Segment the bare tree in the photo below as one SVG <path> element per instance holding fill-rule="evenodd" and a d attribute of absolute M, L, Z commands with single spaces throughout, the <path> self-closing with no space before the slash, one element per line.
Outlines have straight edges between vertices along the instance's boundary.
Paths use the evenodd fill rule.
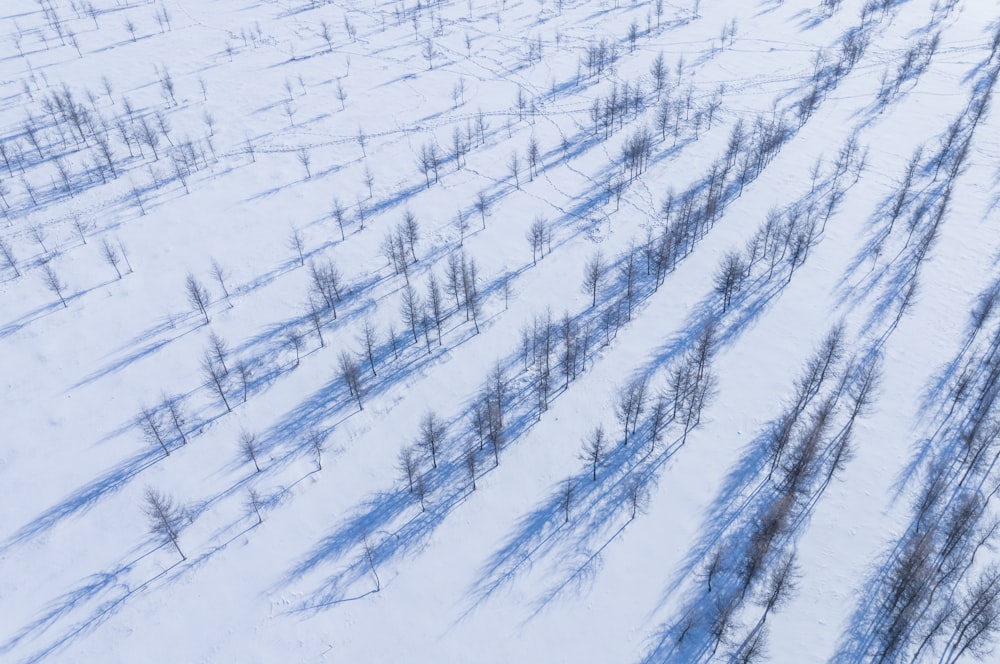
<path fill-rule="evenodd" d="M 305 253 L 304 248 L 304 241 L 302 233 L 298 228 L 292 228 L 289 237 L 288 246 L 295 251 L 299 259 L 300 266 L 304 266 L 304 257 Z"/>
<path fill-rule="evenodd" d="M 325 307 L 332 311 L 334 319 L 338 318 L 336 304 L 341 300 L 342 284 L 341 274 L 333 262 L 328 260 L 326 264 L 321 266 L 314 262 L 310 262 L 310 276 L 312 280 L 312 289 L 320 298 Z"/>
<path fill-rule="evenodd" d="M 189 302 L 195 310 L 203 316 L 206 326 L 209 322 L 209 317 L 207 311 L 207 307 L 209 304 L 210 297 L 206 288 L 190 272 L 186 274 L 185 284 L 186 294 Z"/>
<path fill-rule="evenodd" d="M 158 444 L 162 449 L 167 457 L 170 455 L 170 451 L 166 443 L 166 439 L 161 414 L 158 409 L 153 409 L 143 406 L 137 419 L 144 436 L 148 442 Z"/>
<path fill-rule="evenodd" d="M 242 429 L 239 436 L 239 446 L 240 452 L 244 460 L 248 461 L 253 463 L 257 473 L 262 472 L 257 459 L 260 450 L 255 433 Z"/>
<path fill-rule="evenodd" d="M 187 517 L 183 508 L 175 503 L 171 498 L 151 488 L 147 488 L 145 492 L 145 499 L 144 510 L 149 520 L 150 532 L 162 540 L 171 542 L 183 560 L 187 559 L 179 545 L 179 534 L 185 524 Z"/>
<path fill-rule="evenodd" d="M 404 286 L 402 298 L 401 310 L 405 324 L 410 328 L 414 339 L 414 343 L 418 343 L 419 339 L 418 334 L 418 327 L 421 323 L 422 315 L 421 317 L 422 306 L 417 295 L 411 285 L 407 282 Z"/>
<path fill-rule="evenodd" d="M 570 510 L 574 493 L 574 486 L 571 479 L 567 478 L 563 483 L 559 495 L 560 505 L 564 514 L 564 523 L 568 523 L 570 515 Z"/>
<path fill-rule="evenodd" d="M 225 377 L 221 369 L 216 363 L 211 353 L 207 351 L 203 358 L 201 366 L 206 385 L 211 388 L 214 389 L 226 407 L 228 412 L 233 412 L 229 403 L 226 395 L 224 383 Z"/>
<path fill-rule="evenodd" d="M 515 188 L 519 189 L 520 158 L 516 150 L 512 152 L 512 153 L 508 163 L 508 168 L 512 178 L 515 182 Z"/>
<path fill-rule="evenodd" d="M 596 470 L 598 465 L 604 457 L 606 444 L 604 431 L 602 426 L 598 425 L 585 439 L 583 449 L 582 458 L 591 466 L 592 476 L 592 480 L 596 482 Z"/>
<path fill-rule="evenodd" d="M 633 477 L 629 482 L 626 488 L 626 495 L 629 507 L 631 512 L 630 521 L 635 519 L 639 511 L 643 511 L 645 503 L 648 499 L 648 492 L 645 483 L 638 477 Z"/>
<path fill-rule="evenodd" d="M 300 148 L 297 153 L 298 160 L 304 168 L 306 172 L 306 179 L 311 179 L 311 171 L 310 167 L 311 163 L 311 156 L 309 152 L 306 148 Z"/>
<path fill-rule="evenodd" d="M 224 340 L 212 330 L 209 336 L 209 344 L 208 355 L 212 357 L 214 361 L 218 363 L 221 367 L 225 376 L 229 375 L 228 367 L 225 360 L 228 356 L 228 347 Z"/>
<path fill-rule="evenodd" d="M 307 439 L 309 446 L 315 457 L 317 465 L 317 470 L 322 470 L 322 455 L 325 450 L 326 444 L 326 433 L 317 428 L 311 428 L 307 434 Z"/>
<path fill-rule="evenodd" d="M 476 484 L 477 468 L 478 464 L 476 454 L 476 450 L 473 445 L 469 445 L 466 450 L 463 458 L 465 469 L 468 472 L 473 491 L 477 488 Z"/>
<path fill-rule="evenodd" d="M 428 411 L 421 420 L 419 445 L 423 448 L 430 457 L 432 462 L 432 467 L 437 468 L 437 455 L 444 438 L 446 431 L 445 425 L 435 413 Z"/>
<path fill-rule="evenodd" d="M 363 410 L 362 397 L 362 386 L 361 369 L 357 360 L 353 354 L 346 351 L 341 351 L 339 358 L 339 374 L 341 379 L 347 388 L 350 396 L 356 400 L 359 406 L 359 410 Z"/>
<path fill-rule="evenodd" d="M 15 277 L 19 277 L 21 276 L 11 244 L 4 238 L 0 238 L 0 255 L 2 255 L 5 262 L 15 273 Z"/>
<path fill-rule="evenodd" d="M 102 238 L 102 257 L 107 264 L 111 266 L 116 270 L 117 277 L 120 281 L 122 275 L 118 266 L 120 259 L 117 249 L 113 246 L 107 238 Z"/>
<path fill-rule="evenodd" d="M 41 248 L 44 256 L 48 253 L 45 243 L 45 240 L 47 235 L 44 228 L 39 224 L 35 223 L 28 226 L 28 234 Z"/>
<path fill-rule="evenodd" d="M 378 343 L 378 338 L 377 333 L 371 321 L 367 317 L 363 323 L 361 339 L 365 349 L 364 352 L 369 361 L 370 368 L 372 372 L 373 376 L 377 376 L 375 368 L 375 348 Z"/>
<path fill-rule="evenodd" d="M 747 268 L 739 252 L 731 251 L 724 256 L 715 276 L 715 289 L 723 298 L 723 314 L 727 311 L 735 294 L 741 289 Z"/>
<path fill-rule="evenodd" d="M 407 481 L 408 482 L 409 492 L 413 493 L 415 488 L 415 482 L 418 470 L 418 464 L 413 447 L 407 446 L 401 450 L 398 456 L 398 467 Z"/>
<path fill-rule="evenodd" d="M 604 278 L 606 268 L 602 253 L 598 249 L 586 263 L 584 273 L 583 288 L 584 292 L 592 295 L 592 307 L 596 306 L 596 297 Z"/>
<path fill-rule="evenodd" d="M 235 366 L 236 373 L 239 378 L 243 396 L 242 401 L 246 403 L 248 396 L 249 387 L 252 376 L 251 366 L 246 360 L 240 359 Z"/>
<path fill-rule="evenodd" d="M 476 210 L 480 213 L 483 229 L 486 229 L 486 217 L 489 212 L 490 204 L 485 192 L 481 191 L 477 194 L 475 205 Z"/>
<path fill-rule="evenodd" d="M 216 280 L 222 290 L 227 301 L 229 302 L 230 294 L 226 285 L 226 281 L 228 277 L 228 273 L 224 268 L 214 257 L 211 262 L 211 269 L 212 275 Z"/>
<path fill-rule="evenodd" d="M 346 211 L 337 197 L 333 199 L 331 210 L 331 215 L 337 223 L 342 237 L 342 241 L 346 240 L 345 229 L 345 217 Z"/>
<path fill-rule="evenodd" d="M 260 509 L 262 505 L 261 497 L 259 493 L 256 489 L 252 487 L 248 489 L 245 505 L 246 511 L 253 511 L 257 518 L 257 523 L 258 525 L 262 524 L 262 517 Z"/>
<path fill-rule="evenodd" d="M 65 309 L 68 305 L 64 297 L 63 293 L 67 287 L 66 283 L 60 279 L 52 267 L 50 263 L 46 262 L 43 267 L 43 282 L 48 290 L 57 295 Z"/>
<path fill-rule="evenodd" d="M 363 536 L 363 543 L 365 556 L 376 583 L 375 592 L 379 592 L 381 587 L 380 580 L 375 567 L 374 554 L 374 549 L 369 542 L 367 536 Z"/>
<path fill-rule="evenodd" d="M 170 396 L 165 393 L 161 395 L 161 401 L 160 410 L 165 411 L 178 436 L 181 440 L 183 445 L 188 443 L 184 429 L 186 422 L 183 411 L 179 402 L 179 398 L 174 396 Z"/>

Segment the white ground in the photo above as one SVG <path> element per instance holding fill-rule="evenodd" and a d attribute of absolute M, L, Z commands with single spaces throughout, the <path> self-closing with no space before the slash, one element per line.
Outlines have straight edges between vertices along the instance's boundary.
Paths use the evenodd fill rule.
<path fill-rule="evenodd" d="M 95 0 L 99 26 L 63 1 L 51 2 L 80 45 L 61 44 L 34 1 L 7 0 L 0 9 L 0 128 L 31 157 L 23 125 L 28 112 L 42 119 L 41 97 L 66 82 L 84 104 L 90 88 L 101 116 L 117 118 L 127 96 L 139 113 L 164 112 L 175 140 L 205 141 L 204 112 L 213 114 L 216 159 L 190 177 L 187 194 L 164 156 L 128 158 L 124 143 L 114 143 L 120 177 L 91 185 L 81 171 L 94 153 L 66 148 L 76 193 L 59 195 L 55 162 L 33 163 L 24 176 L 41 194 L 32 206 L 17 169 L 0 172 L 12 210 L 1 234 L 15 249 L 22 277 L 4 267 L 0 284 L 0 487 L 0 661 L 621 662 L 695 657 L 656 649 L 701 589 L 700 558 L 726 478 L 790 395 L 803 363 L 835 321 L 846 319 L 852 352 L 889 329 L 896 307 L 876 316 L 894 253 L 862 255 L 912 152 L 921 143 L 931 149 L 968 102 L 978 65 L 987 59 L 996 1 L 962 0 L 947 16 L 933 15 L 928 0 L 897 2 L 861 61 L 655 293 L 644 299 L 609 347 L 598 346 L 583 375 L 557 394 L 538 422 L 528 405 L 511 406 L 515 431 L 495 467 L 485 451 L 474 493 L 459 461 L 471 434 L 468 410 L 497 359 L 518 364 L 519 330 L 538 313 L 585 314 L 591 297 L 580 289 L 584 263 L 598 247 L 610 261 L 644 237 L 668 188 L 679 192 L 706 175 L 737 119 L 788 108 L 806 91 L 817 48 L 835 52 L 838 38 L 859 20 L 860 3 L 849 1 L 828 19 L 813 2 L 701 2 L 666 2 L 659 30 L 653 3 L 557 1 L 443 2 L 420 14 L 397 25 L 393 2 L 334 3 L 167 0 L 161 4 Z M 992 112 L 980 126 L 941 233 L 922 269 L 920 296 L 884 343 L 884 373 L 876 406 L 858 425 L 855 457 L 822 496 L 795 539 L 801 573 L 796 597 L 769 618 L 772 661 L 813 663 L 835 656 L 876 562 L 907 525 L 913 485 L 902 482 L 916 444 L 934 428 L 922 401 L 937 372 L 961 349 L 973 301 L 995 274 L 998 116 Z M 772 207 L 784 207 L 810 192 L 809 169 L 821 155 L 828 166 L 854 131 L 869 150 L 865 169 L 791 281 L 727 336 L 717 355 L 718 394 L 683 447 L 656 465 L 644 511 L 631 522 L 618 475 L 592 483 L 580 453 L 582 438 L 599 423 L 619 441 L 612 401 L 635 372 L 650 372 L 654 389 L 664 388 L 671 350 L 688 338 L 704 303 L 719 303 L 711 282 L 723 252 L 741 248 Z M 626 190 L 617 212 L 602 184 L 622 141 L 644 122 L 653 127 L 657 105 L 606 141 L 593 141 L 590 102 L 611 89 L 608 77 L 574 83 L 588 42 L 618 40 L 621 55 L 611 81 L 648 81 L 650 61 L 662 50 L 675 85 L 678 58 L 700 105 L 725 86 L 713 127 L 697 139 L 654 144 L 654 165 Z M 471 215 L 464 251 L 478 262 L 484 299 L 480 335 L 459 311 L 448 317 L 441 346 L 407 345 L 398 360 L 386 346 L 359 413 L 336 376 L 339 353 L 360 351 L 359 328 L 368 317 L 385 341 L 390 324 L 407 340 L 398 305 L 403 282 L 381 253 L 382 238 L 408 208 L 422 231 L 412 278 L 422 294 L 429 270 L 442 278 L 448 253 L 457 250 L 456 210 Z M 320 347 L 305 318 L 309 276 L 288 244 L 291 227 L 301 229 L 310 258 L 334 260 L 351 288 Z M 450 423 L 443 467 L 430 474 L 424 513 L 396 469 L 397 453 L 416 439 L 422 414 L 432 409 Z M 255 370 L 248 400 L 233 381 L 231 415 L 205 384 L 198 364 L 213 330 Z M 892 70 L 933 18 L 942 42 L 927 71 L 880 114 L 870 112 L 883 70 Z M 427 189 L 416 161 L 421 146 L 435 139 L 447 153 L 453 127 L 464 129 L 480 109 L 489 123 L 486 145 L 472 149 L 465 169 L 446 161 L 438 183 Z M 183 396 L 191 441 L 165 457 L 134 423 L 140 406 L 158 404 L 162 391 Z M 147 486 L 169 494 L 190 511 L 179 541 L 188 559 L 150 535 L 142 501 Z M 515 190 L 507 166 L 513 149 L 523 156 L 532 135 L 543 149 L 542 174 Z M 552 253 L 533 266 L 524 232 L 538 214 L 553 222 Z M 184 277 L 193 272 L 213 294 L 208 327 L 185 300 Z M 123 242 L 134 270 L 119 280 L 99 254 L 103 238 Z M 240 429 L 256 432 L 265 450 L 259 474 L 237 454 Z M 310 426 L 330 432 L 320 472 L 304 440 Z M 580 494 L 566 525 L 554 497 L 569 476 Z M 45 258 L 67 285 L 67 308 L 43 284 Z M 539 103 L 536 117 L 519 119 L 514 102 L 519 86 Z M 176 105 L 162 98 L 155 67 L 167 67 L 176 85 Z M 350 211 L 345 242 L 329 212 L 335 195 Z M 209 271 L 213 258 L 229 271 L 230 307 Z M 483 231 L 472 203 L 480 190 L 495 198 Z M 265 498 L 262 525 L 243 506 L 250 486 Z M 293 326 L 306 336 L 300 366 L 282 335 Z M 545 43 L 540 63 L 526 64 L 527 41 L 539 35 Z M 380 590 L 363 559 L 363 536 L 373 545 Z M 719 51 L 719 31 L 736 18 L 734 44 Z M 45 229 L 47 257 L 28 232 L 32 223 Z M 370 211 L 363 231 L 354 217 L 358 197 Z M 632 53 L 625 35 L 634 19 L 642 32 Z M 332 27 L 332 52 L 319 35 L 321 19 Z M 76 217 L 89 226 L 85 246 L 71 224 Z M 430 70 L 422 52 L 429 35 L 436 51 Z M 171 27 L 161 32 L 153 17 L 164 7 Z M 309 180 L 297 155 L 303 146 L 311 157 Z M 613 464 L 646 463 L 619 450 Z M 453 104 L 452 89 L 462 79 L 465 103 Z M 132 187 L 143 190 L 144 216 L 132 200 Z M 113 102 L 100 90 L 103 75 L 114 84 Z M 512 274 L 509 309 L 499 283 Z M 353 42 L 343 26 L 346 15 L 358 32 Z M 510 370 L 518 390 L 529 375 Z M 375 175 L 371 200 L 362 173 Z M 285 111 L 290 83 L 294 126 Z"/>

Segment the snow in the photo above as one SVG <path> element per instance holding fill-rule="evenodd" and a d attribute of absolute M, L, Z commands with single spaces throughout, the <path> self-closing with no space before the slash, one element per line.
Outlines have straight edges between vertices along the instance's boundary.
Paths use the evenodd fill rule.
<path fill-rule="evenodd" d="M 10 209 L 0 236 L 12 245 L 22 277 L 0 270 L 1 482 L 8 496 L 0 524 L 0 660 L 34 661 L 708 661 L 710 652 L 670 646 L 680 619 L 705 606 L 703 569 L 710 547 L 734 534 L 718 517 L 752 494 L 753 443 L 788 404 L 804 364 L 833 325 L 845 321 L 850 356 L 880 344 L 882 376 L 874 407 L 855 426 L 854 457 L 827 487 L 790 539 L 801 571 L 793 598 L 768 616 L 771 660 L 806 663 L 841 657 L 883 557 L 908 528 L 923 462 L 919 445 L 935 433 L 944 399 L 934 383 L 964 345 L 975 298 L 996 279 L 997 118 L 986 112 L 935 243 L 921 265 L 919 295 L 897 324 L 893 276 L 905 257 L 903 218 L 877 258 L 870 245 L 915 148 L 929 157 L 985 72 L 997 2 L 961 0 L 948 12 L 923 0 L 901 0 L 876 18 L 868 51 L 776 155 L 654 292 L 640 253 L 641 297 L 610 345 L 604 345 L 599 316 L 619 296 L 608 278 L 593 312 L 581 284 L 585 262 L 599 249 L 610 265 L 660 223 L 660 202 L 706 178 L 736 122 L 788 111 L 808 91 L 818 48 L 834 59 L 843 33 L 860 23 L 861 1 L 847 1 L 828 17 L 816 3 L 666 2 L 659 29 L 653 2 L 571 1 L 438 2 L 421 9 L 414 37 L 413 6 L 372 0 L 335 3 L 166 0 L 158 4 L 94 0 L 98 23 L 61 0 L 49 2 L 81 48 L 62 44 L 35 1 L 8 0 L 2 10 L 9 37 L 0 44 L 0 139 L 23 148 L 34 205 L 16 168 L 0 171 Z M 810 168 L 821 158 L 826 174 L 851 135 L 868 154 L 860 178 L 845 174 L 844 199 L 785 286 L 786 271 L 721 316 L 717 395 L 681 447 L 676 424 L 653 455 L 642 440 L 621 446 L 614 396 L 633 376 L 644 375 L 658 392 L 710 311 L 722 312 L 712 279 L 725 252 L 742 249 L 771 211 L 810 199 Z M 190 140 L 207 152 L 184 185 L 174 176 L 171 145 L 158 145 L 159 159 L 113 138 L 118 178 L 86 174 L 97 153 L 48 126 L 41 99 L 66 83 L 80 102 L 110 121 L 123 116 L 126 96 L 140 115 L 164 113 L 174 143 Z M 422 297 L 430 271 L 442 281 L 449 254 L 461 250 L 477 263 L 483 300 L 479 335 L 460 309 L 449 314 L 440 344 L 414 341 L 399 312 L 404 276 L 395 274 L 380 245 L 409 209 L 422 231 L 409 278 Z M 521 330 L 549 308 L 557 324 L 565 312 L 596 327 L 586 370 L 565 388 L 557 370 L 548 411 L 537 414 L 519 351 Z M 468 445 L 478 446 L 469 413 L 498 361 L 513 381 L 507 440 L 495 469 L 490 448 L 478 453 L 480 474 L 473 492 L 461 459 Z M 713 127 L 660 142 L 648 65 L 662 51 L 677 96 L 691 84 L 697 108 L 723 89 Z M 322 348 L 308 319 L 309 273 L 287 241 L 293 228 L 303 232 L 308 261 L 335 261 L 349 289 L 335 317 L 327 315 Z M 449 424 L 440 468 L 429 472 L 426 512 L 396 470 L 398 452 L 415 441 L 428 410 Z M 643 79 L 648 107 L 605 141 L 594 133 L 590 104 L 616 85 Z M 198 368 L 213 331 L 253 370 L 248 399 L 232 376 L 229 414 Z M 938 29 L 942 40 L 926 71 L 878 113 L 874 106 L 883 70 L 893 73 L 909 48 Z M 624 141 L 645 123 L 655 137 L 651 165 L 625 191 L 619 207 L 605 191 Z M 358 334 L 367 319 L 382 337 L 376 378 L 362 361 L 366 391 L 360 412 L 337 375 L 339 354 L 364 350 Z M 187 446 L 170 434 L 170 456 L 145 440 L 135 416 L 177 394 L 187 415 Z M 177 550 L 150 535 L 142 504 L 147 486 L 166 493 L 189 510 Z M 447 155 L 454 128 L 474 127 L 479 111 L 489 125 L 460 168 L 448 158 L 429 188 L 416 158 L 434 140 Z M 72 196 L 62 190 L 54 157 L 39 161 L 22 129 L 30 114 L 73 175 Z M 594 483 L 580 454 L 584 437 L 601 424 L 614 444 Z M 587 78 L 585 48 L 603 38 L 619 43 L 614 73 Z M 538 215 L 552 223 L 551 252 L 533 265 L 525 233 Z M 209 326 L 186 300 L 183 281 L 190 272 L 210 290 Z M 761 614 L 751 600 L 715 659 L 727 658 Z M 126 246 L 131 269 L 120 280 L 99 254 L 103 239 Z M 238 456 L 239 431 L 256 432 L 262 446 L 261 473 Z M 632 476 L 647 477 L 648 498 L 634 520 L 624 494 Z M 46 259 L 67 286 L 65 308 L 40 277 Z M 305 439 L 310 428 L 329 435 L 320 471 Z M 529 179 L 526 149 L 533 136 L 542 148 L 541 172 Z M 567 524 L 557 497 L 567 477 L 576 492 Z M 330 213 L 334 197 L 349 210 L 345 241 Z M 156 72 L 167 69 L 176 86 L 176 104 L 162 96 Z M 518 118 L 518 88 L 538 103 L 537 114 Z M 244 506 L 250 487 L 263 498 L 262 524 Z M 293 328 L 305 337 L 299 365 L 284 335 Z M 209 270 L 214 259 L 228 272 L 228 300 Z M 473 202 L 480 191 L 492 200 L 484 229 Z M 465 211 L 471 228 L 460 249 L 454 218 Z M 515 149 L 523 162 L 517 188 L 507 166 Z M 527 62 L 528 41 L 544 40 L 541 61 Z M 720 31 L 736 20 L 733 44 L 720 48 Z M 391 324 L 403 345 L 397 359 L 386 339 Z M 45 230 L 47 252 L 30 238 L 33 223 Z M 633 20 L 641 30 L 633 53 L 625 36 Z M 331 50 L 320 36 L 322 20 L 334 32 Z M 86 245 L 72 226 L 74 218 L 88 225 Z M 684 84 L 676 85 L 675 66 L 684 57 Z M 423 52 L 429 38 L 436 52 L 430 68 Z M 364 554 L 371 542 L 378 585 Z M 367 211 L 363 230 L 355 215 L 359 200 Z M 451 97 L 461 79 L 465 103 Z M 310 155 L 309 178 L 297 155 Z M 364 169 L 375 176 L 370 200 Z M 169 30 L 154 17 L 169 11 Z"/>

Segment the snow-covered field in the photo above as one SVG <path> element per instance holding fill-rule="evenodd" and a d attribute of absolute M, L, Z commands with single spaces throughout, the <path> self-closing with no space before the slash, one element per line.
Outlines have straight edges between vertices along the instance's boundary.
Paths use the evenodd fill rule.
<path fill-rule="evenodd" d="M 996 205 L 1000 195 L 1000 115 L 990 106 L 1000 62 L 995 0 L 733 1 L 535 0 L 407 2 L 286 0 L 5 0 L 0 43 L 0 422 L 0 662 L 400 662 L 991 661 L 1000 608 L 996 529 L 1000 483 L 1000 284 Z"/>

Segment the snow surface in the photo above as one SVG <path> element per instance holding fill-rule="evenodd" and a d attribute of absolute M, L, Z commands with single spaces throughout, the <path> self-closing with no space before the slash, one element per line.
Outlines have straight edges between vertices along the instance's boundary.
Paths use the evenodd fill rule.
<path fill-rule="evenodd" d="M 62 42 L 35 1 L 5 0 L 0 55 L 0 124 L 5 144 L 23 149 L 27 171 L 0 172 L 10 210 L 0 235 L 12 245 L 22 277 L 4 266 L 0 288 L 3 444 L 0 448 L 0 659 L 7 661 L 317 662 L 707 661 L 710 646 L 673 647 L 677 625 L 705 604 L 703 568 L 712 545 L 740 533 L 739 495 L 752 504 L 753 483 L 739 474 L 756 452 L 753 443 L 788 403 L 801 368 L 834 323 L 844 320 L 851 354 L 877 345 L 884 359 L 877 401 L 856 427 L 853 458 L 821 494 L 791 540 L 801 572 L 794 597 L 768 617 L 771 661 L 818 663 L 845 653 L 883 555 L 910 524 L 921 442 L 935 431 L 934 381 L 966 342 L 969 310 L 997 273 L 997 113 L 985 114 L 936 241 L 921 268 L 919 294 L 897 323 L 896 265 L 906 253 L 904 220 L 878 256 L 871 244 L 912 153 L 922 144 L 929 154 L 968 103 L 988 60 L 997 1 L 960 0 L 948 11 L 927 0 L 899 0 L 874 20 L 873 39 L 862 58 L 719 219 L 654 293 L 646 276 L 632 317 L 606 346 L 597 319 L 618 297 L 614 278 L 601 289 L 587 370 L 565 387 L 557 371 L 549 410 L 538 415 L 519 353 L 520 330 L 547 310 L 591 320 L 590 295 L 580 289 L 585 263 L 597 249 L 612 264 L 659 226 L 663 197 L 702 180 L 724 151 L 733 123 L 788 112 L 809 88 L 818 49 L 834 59 L 844 32 L 859 24 L 862 2 L 847 1 L 829 17 L 817 2 L 665 2 L 658 28 L 654 2 L 569 1 L 437 2 L 416 12 L 412 2 L 93 1 L 97 21 L 62 0 L 48 2 L 80 46 Z M 825 174 L 852 134 L 868 155 L 861 178 L 845 175 L 844 199 L 791 277 L 750 292 L 721 317 L 717 395 L 682 447 L 676 424 L 651 456 L 641 440 L 622 447 L 614 409 L 615 393 L 633 376 L 645 374 L 658 392 L 709 311 L 722 312 L 712 281 L 724 252 L 741 249 L 771 211 L 810 198 L 812 165 L 821 157 Z M 23 131 L 27 116 L 46 123 L 42 99 L 65 84 L 96 114 L 114 122 L 128 97 L 138 115 L 164 113 L 175 145 L 190 139 L 207 153 L 185 186 L 174 175 L 166 142 L 157 160 L 114 140 L 118 178 L 87 175 L 97 153 L 45 125 L 53 150 L 40 162 Z M 470 227 L 461 250 L 477 261 L 483 300 L 479 335 L 460 309 L 449 313 L 440 344 L 413 343 L 399 310 L 404 277 L 395 274 L 380 245 L 409 209 L 422 230 L 410 278 L 423 296 L 428 272 L 442 280 L 448 255 L 460 250 L 455 215 L 466 212 Z M 497 468 L 484 449 L 473 492 L 461 458 L 474 440 L 470 411 L 498 360 L 512 379 L 509 431 Z M 648 67 L 662 51 L 676 96 L 691 86 L 695 108 L 722 101 L 711 127 L 660 142 Z M 292 228 L 302 230 L 308 260 L 334 260 L 349 289 L 320 346 L 307 317 L 309 273 L 287 242 Z M 450 425 L 439 469 L 427 471 L 426 512 L 396 468 L 399 451 L 412 444 L 429 409 Z M 248 399 L 230 378 L 231 414 L 206 384 L 199 363 L 213 331 L 253 370 Z M 616 85 L 643 80 L 647 109 L 608 139 L 594 135 L 590 105 Z M 135 417 L 166 393 L 182 397 L 190 442 L 170 438 L 170 456 L 145 440 Z M 461 169 L 446 159 L 438 182 L 427 188 L 416 157 L 433 140 L 448 154 L 453 129 L 473 126 L 480 110 L 489 126 Z M 645 123 L 655 136 L 651 166 L 626 188 L 619 206 L 605 193 L 624 140 Z M 340 351 L 359 352 L 365 319 L 380 333 L 378 377 L 366 373 L 361 411 L 337 376 Z M 942 40 L 925 73 L 906 83 L 883 111 L 874 108 L 882 72 L 894 72 L 909 48 L 939 29 Z M 150 533 L 142 502 L 148 486 L 171 496 L 189 511 L 179 542 L 187 559 Z M 594 483 L 581 453 L 582 440 L 601 424 L 614 444 Z M 586 77 L 585 49 L 602 38 L 618 44 L 619 58 L 611 74 Z M 524 234 L 538 215 L 553 225 L 552 252 L 534 265 Z M 183 281 L 190 271 L 212 293 L 208 326 L 186 301 Z M 750 601 L 715 659 L 727 659 L 762 611 Z M 100 254 L 102 239 L 125 245 L 132 268 L 120 280 Z M 237 452 L 240 430 L 256 432 L 263 449 L 260 474 Z M 633 521 L 623 492 L 631 476 L 645 477 L 648 498 Z M 67 285 L 65 308 L 42 281 L 45 260 Z M 320 471 L 305 438 L 311 427 L 329 433 Z M 543 152 L 538 176 L 528 181 L 526 150 L 532 136 Z M 334 196 L 349 210 L 345 241 L 330 213 Z M 567 524 L 557 497 L 568 477 L 576 490 Z M 156 68 L 170 71 L 177 103 L 162 97 Z M 263 497 L 263 524 L 244 506 L 250 487 Z M 484 230 L 473 204 L 479 191 L 492 199 Z M 228 300 L 210 273 L 213 258 L 227 270 Z M 61 154 L 74 183 L 67 194 L 51 154 Z M 293 328 L 305 337 L 300 364 L 284 335 Z M 519 88 L 538 108 L 522 116 L 514 104 Z M 507 166 L 515 149 L 523 162 L 518 189 Z M 390 324 L 405 345 L 396 359 L 387 341 Z M 529 42 L 541 38 L 542 58 L 528 62 Z M 720 47 L 720 32 L 735 19 L 735 37 Z M 30 237 L 32 224 L 45 230 L 45 250 Z M 632 52 L 626 35 L 633 20 L 641 32 Z M 322 20 L 332 30 L 332 49 L 320 36 Z M 380 589 L 364 556 L 369 541 Z M 311 158 L 309 178 L 298 157 L 303 147 Z M 72 225 L 87 224 L 85 245 Z"/>

